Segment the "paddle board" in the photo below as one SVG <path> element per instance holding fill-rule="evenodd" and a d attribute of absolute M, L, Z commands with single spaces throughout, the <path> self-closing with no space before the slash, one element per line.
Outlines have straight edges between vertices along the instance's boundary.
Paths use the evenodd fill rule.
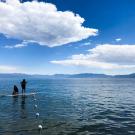
<path fill-rule="evenodd" d="M 11 97 L 24 96 L 28 96 L 36 94 L 37 93 L 32 92 L 34 93 L 22 93 L 24 94 L 20 93 L 22 94 L 12 95 L 8 95 L 4 94 L 6 95 L 2 94 L 4 95 L 0 95 L 0 97 L 5 97 L 6 96 Z"/>

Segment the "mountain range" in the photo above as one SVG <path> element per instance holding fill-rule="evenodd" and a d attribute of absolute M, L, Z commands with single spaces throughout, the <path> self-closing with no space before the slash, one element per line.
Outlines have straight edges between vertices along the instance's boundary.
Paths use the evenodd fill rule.
<path fill-rule="evenodd" d="M 72 74 L 62 74 L 46 75 L 40 75 L 36 74 L 32 75 L 27 74 L 15 73 L 10 73 L 12 74 L 6 73 L 0 73 L 0 78 L 51 78 L 49 79 L 54 78 L 135 78 L 135 73 L 126 75 L 112 75 L 100 74 L 88 73 Z"/>

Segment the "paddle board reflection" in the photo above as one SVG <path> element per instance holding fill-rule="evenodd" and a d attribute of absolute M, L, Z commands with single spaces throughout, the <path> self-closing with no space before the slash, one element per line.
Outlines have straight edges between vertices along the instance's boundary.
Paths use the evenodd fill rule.
<path fill-rule="evenodd" d="M 20 117 L 23 119 L 27 118 L 27 114 L 26 103 L 26 97 L 27 96 L 23 95 L 21 97 L 21 104 L 20 105 L 21 109 L 20 113 Z"/>

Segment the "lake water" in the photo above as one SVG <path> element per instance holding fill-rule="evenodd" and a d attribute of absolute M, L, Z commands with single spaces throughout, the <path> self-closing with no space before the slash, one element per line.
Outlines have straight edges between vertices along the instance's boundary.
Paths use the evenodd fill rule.
<path fill-rule="evenodd" d="M 135 79 L 71 79 L 36 79 L 28 79 L 27 88 L 27 92 L 39 92 L 35 95 L 36 101 L 33 95 L 25 96 L 12 97 L 8 96 L 0 96 L 0 135 L 58 135 L 135 135 Z M 13 85 L 17 84 L 20 90 L 19 86 L 21 79 L 0 79 L 0 94 L 11 94 L 12 92 Z M 38 126 L 40 123 L 43 127 L 42 133 L 38 131 Z M 38 112 L 40 115 L 37 119 L 35 114 Z M 37 103 L 37 109 L 33 107 Z"/>

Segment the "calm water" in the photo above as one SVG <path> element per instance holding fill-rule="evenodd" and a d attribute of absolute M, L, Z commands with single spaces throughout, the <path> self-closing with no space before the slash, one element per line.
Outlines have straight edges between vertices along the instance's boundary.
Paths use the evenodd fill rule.
<path fill-rule="evenodd" d="M 50 80 L 42 79 L 29 79 L 28 81 L 27 92 L 33 92 L 34 90 L 41 93 L 36 94 L 37 101 L 34 101 L 34 97 L 32 95 L 23 97 L 21 96 L 15 98 L 8 96 L 0 96 L 0 135 L 38 135 L 40 134 L 37 127 L 41 123 L 43 127 L 41 134 L 46 135 L 135 135 L 135 79 L 60 79 L 58 80 L 54 79 Z M 17 79 L 0 79 L 0 94 L 8 94 L 12 93 L 13 84 L 19 84 L 21 80 Z M 36 111 L 40 113 L 40 117 L 37 119 L 35 116 Z M 34 104 L 38 105 L 37 109 L 34 108 Z"/>

